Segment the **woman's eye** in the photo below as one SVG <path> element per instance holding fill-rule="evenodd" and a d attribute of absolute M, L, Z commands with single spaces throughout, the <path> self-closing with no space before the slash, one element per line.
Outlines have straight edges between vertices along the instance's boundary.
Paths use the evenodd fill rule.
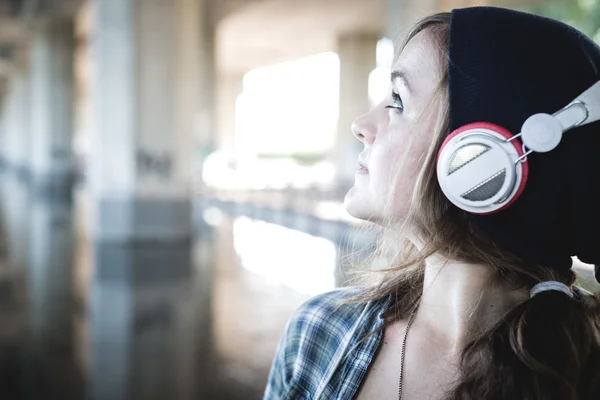
<path fill-rule="evenodd" d="M 386 108 L 390 109 L 394 109 L 400 112 L 404 109 L 404 106 L 402 100 L 398 94 L 394 92 L 391 94 L 393 102 L 391 105 L 386 106 Z"/>

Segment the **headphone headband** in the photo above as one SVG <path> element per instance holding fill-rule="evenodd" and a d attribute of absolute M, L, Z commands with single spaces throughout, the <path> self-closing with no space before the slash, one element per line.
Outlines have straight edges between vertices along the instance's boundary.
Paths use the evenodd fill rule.
<path fill-rule="evenodd" d="M 582 103 L 587 109 L 588 114 L 586 119 L 581 123 L 576 126 L 584 125 L 595 122 L 600 120 L 600 81 L 598 81 L 579 96 L 569 105 L 571 105 L 574 103 Z"/>
<path fill-rule="evenodd" d="M 560 142 L 562 138 L 562 134 L 568 130 L 600 120 L 600 81 L 598 81 L 566 106 L 552 115 L 546 114 L 536 114 L 528 118 L 523 125 L 521 131 L 516 137 L 522 136 L 523 143 L 530 151 L 541 152 L 548 152 L 555 148 Z"/>

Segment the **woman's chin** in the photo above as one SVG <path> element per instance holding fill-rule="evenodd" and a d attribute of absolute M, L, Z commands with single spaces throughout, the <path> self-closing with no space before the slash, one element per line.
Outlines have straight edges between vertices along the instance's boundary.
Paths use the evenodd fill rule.
<path fill-rule="evenodd" d="M 362 213 L 351 206 L 348 206 L 344 205 L 344 208 L 347 214 L 354 218 L 361 219 L 365 219 L 364 213 Z"/>
<path fill-rule="evenodd" d="M 343 205 L 346 212 L 352 217 L 357 218 L 363 219 L 364 210 L 365 202 L 360 199 L 355 187 L 352 187 L 348 192 L 344 198 Z"/>
<path fill-rule="evenodd" d="M 366 207 L 364 203 L 358 203 L 347 197 L 344 200 L 343 206 L 346 212 L 352 217 L 362 220 L 376 223 L 377 216 L 370 210 Z"/>

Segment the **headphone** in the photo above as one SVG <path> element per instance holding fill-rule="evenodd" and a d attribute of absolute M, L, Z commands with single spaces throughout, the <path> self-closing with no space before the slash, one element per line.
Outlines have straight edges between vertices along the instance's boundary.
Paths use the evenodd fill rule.
<path fill-rule="evenodd" d="M 533 152 L 542 153 L 548 152 L 557 147 L 565 131 L 600 120 L 600 81 L 598 81 L 566 106 L 552 115 L 541 113 L 530 116 L 522 126 L 521 132 L 516 135 L 497 125 L 487 122 L 476 122 L 461 127 L 452 132 L 443 143 L 439 151 L 437 161 L 437 175 L 440 186 L 444 194 L 454 205 L 470 213 L 482 215 L 496 213 L 507 208 L 517 200 L 525 188 L 528 176 L 528 165 L 527 156 Z"/>

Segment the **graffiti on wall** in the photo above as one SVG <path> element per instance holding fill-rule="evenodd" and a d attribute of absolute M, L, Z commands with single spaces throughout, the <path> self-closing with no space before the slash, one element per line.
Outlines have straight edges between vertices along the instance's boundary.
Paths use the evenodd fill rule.
<path fill-rule="evenodd" d="M 170 178 L 172 174 L 173 162 L 171 155 L 166 151 L 162 152 L 152 151 L 142 149 L 138 149 L 136 156 L 136 164 L 137 172 L 140 177 L 154 177 L 162 180 L 166 180 Z"/>

